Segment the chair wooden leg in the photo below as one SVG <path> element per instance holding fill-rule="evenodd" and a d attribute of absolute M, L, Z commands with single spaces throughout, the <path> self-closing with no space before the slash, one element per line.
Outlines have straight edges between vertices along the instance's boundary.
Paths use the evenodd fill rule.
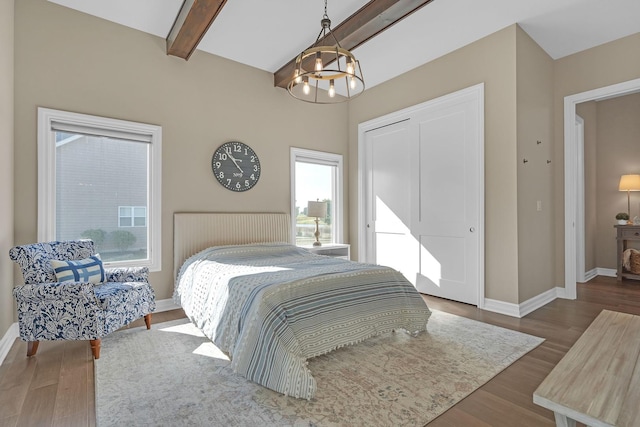
<path fill-rule="evenodd" d="M 148 314 L 144 316 L 144 317 L 146 325 L 146 328 L 149 329 L 151 328 L 151 317 L 152 317 L 151 313 Z"/>
<path fill-rule="evenodd" d="M 27 344 L 27 357 L 30 357 L 35 355 L 37 351 L 39 345 L 39 341 L 29 341 Z"/>
<path fill-rule="evenodd" d="M 94 359 L 98 360 L 100 356 L 101 340 L 102 339 L 97 339 L 93 340 L 90 340 L 91 347 Z"/>

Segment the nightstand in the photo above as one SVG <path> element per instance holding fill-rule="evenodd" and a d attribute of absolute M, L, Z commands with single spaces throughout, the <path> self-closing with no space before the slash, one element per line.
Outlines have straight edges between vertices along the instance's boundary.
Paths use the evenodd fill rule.
<path fill-rule="evenodd" d="M 640 280 L 640 276 L 624 269 L 622 265 L 624 251 L 629 247 L 628 242 L 634 242 L 637 244 L 640 239 L 640 225 L 613 225 L 617 230 L 617 281 L 620 281 L 625 278 Z"/>
<path fill-rule="evenodd" d="M 315 254 L 333 257 L 350 260 L 350 244 L 325 244 L 321 246 L 301 246 L 305 249 Z"/>

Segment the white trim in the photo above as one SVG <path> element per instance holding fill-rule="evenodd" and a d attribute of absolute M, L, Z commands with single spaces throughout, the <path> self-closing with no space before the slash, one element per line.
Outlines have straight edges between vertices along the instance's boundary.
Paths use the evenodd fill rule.
<path fill-rule="evenodd" d="M 147 266 L 152 271 L 160 271 L 162 258 L 161 247 L 161 225 L 162 206 L 161 202 L 162 186 L 162 127 L 155 125 L 101 117 L 39 107 L 38 112 L 38 130 L 37 134 L 38 142 L 38 201 L 37 238 L 39 242 L 56 240 L 55 219 L 56 206 L 55 193 L 56 195 L 55 169 L 56 161 L 55 138 L 52 126 L 66 123 L 72 126 L 83 126 L 95 129 L 105 129 L 107 135 L 116 135 L 119 131 L 121 135 L 135 137 L 139 141 L 146 137 L 150 142 L 148 170 L 149 178 L 147 221 L 148 232 L 149 260 L 143 263 L 139 260 L 128 262 L 118 262 L 116 266 Z"/>
<path fill-rule="evenodd" d="M 564 297 L 564 288 L 560 288 L 556 287 L 548 290 L 522 303 L 518 304 L 509 303 L 497 300 L 485 299 L 484 310 L 490 311 L 514 317 L 521 318 L 558 298 Z"/>
<path fill-rule="evenodd" d="M 16 339 L 19 338 L 19 330 L 18 323 L 13 323 L 9 328 L 5 334 L 0 341 L 0 366 L 8 354 Z"/>
<path fill-rule="evenodd" d="M 585 283 L 591 280 L 597 276 L 599 275 L 597 267 L 584 273 L 584 281 L 580 283 Z"/>
<path fill-rule="evenodd" d="M 536 296 L 525 301 L 519 305 L 519 317 L 523 317 L 541 307 L 549 303 L 557 298 L 557 288 L 552 288 Z"/>
<path fill-rule="evenodd" d="M 294 147 L 290 147 L 290 185 L 291 205 L 290 209 L 291 215 L 291 235 L 294 242 L 296 241 L 296 221 L 295 210 L 296 206 L 295 191 L 296 187 L 295 178 L 295 168 L 298 161 L 307 163 L 331 166 L 337 167 L 337 181 L 334 186 L 335 200 L 333 207 L 334 220 L 333 224 L 334 230 L 332 243 L 344 243 L 343 227 L 344 211 L 343 188 L 344 184 L 343 161 L 343 156 L 339 154 L 325 152 Z"/>
<path fill-rule="evenodd" d="M 576 129 L 577 173 L 576 190 L 577 190 L 576 217 L 576 280 L 582 283 L 586 281 L 585 276 L 585 232 L 585 204 L 584 159 L 584 121 L 580 116 L 576 115 L 576 119 L 575 123 Z"/>
<path fill-rule="evenodd" d="M 564 97 L 564 211 L 565 217 L 564 224 L 565 250 L 564 259 L 565 281 L 564 285 L 565 293 L 564 299 L 576 299 L 577 295 L 576 284 L 576 241 L 577 243 L 575 224 L 577 216 L 576 206 L 577 200 L 577 187 L 576 182 L 578 178 L 576 134 L 576 105 L 580 103 L 595 100 L 600 100 L 633 93 L 640 91 L 640 78 L 628 81 Z"/>
<path fill-rule="evenodd" d="M 617 271 L 616 269 L 606 268 L 597 268 L 596 271 L 597 271 L 597 275 L 601 276 L 610 277 L 617 277 Z"/>
<path fill-rule="evenodd" d="M 509 303 L 497 300 L 485 298 L 484 301 L 484 305 L 483 309 L 489 311 L 514 317 L 520 317 L 520 309 L 518 304 Z"/>
<path fill-rule="evenodd" d="M 484 153 L 485 141 L 484 137 L 485 129 L 484 100 L 484 83 L 480 83 L 461 90 L 412 106 L 388 114 L 359 124 L 358 129 L 358 251 L 358 261 L 366 263 L 366 236 L 367 232 L 365 226 L 367 222 L 366 215 L 365 196 L 366 169 L 365 148 L 366 132 L 402 121 L 407 119 L 421 110 L 427 105 L 436 106 L 442 103 L 450 103 L 458 98 L 474 96 L 478 104 L 478 142 L 479 146 L 477 162 L 478 174 L 477 187 L 478 195 L 478 225 L 477 229 L 478 239 L 478 275 L 477 308 L 485 308 L 485 267 L 485 221 L 484 214 L 485 210 Z"/>

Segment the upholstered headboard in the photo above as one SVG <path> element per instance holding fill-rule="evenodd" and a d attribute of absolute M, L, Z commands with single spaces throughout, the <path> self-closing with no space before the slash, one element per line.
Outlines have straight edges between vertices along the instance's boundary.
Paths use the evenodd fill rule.
<path fill-rule="evenodd" d="M 292 242 L 290 216 L 286 213 L 174 213 L 174 279 L 185 260 L 192 255 L 211 246 L 271 242 Z"/>

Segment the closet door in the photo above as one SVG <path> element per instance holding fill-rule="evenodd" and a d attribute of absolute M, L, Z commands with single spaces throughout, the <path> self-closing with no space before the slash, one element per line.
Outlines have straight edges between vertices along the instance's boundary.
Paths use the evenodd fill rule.
<path fill-rule="evenodd" d="M 374 263 L 393 267 L 405 275 L 415 286 L 418 269 L 418 242 L 411 234 L 410 228 L 412 207 L 411 196 L 411 166 L 412 160 L 411 151 L 410 120 L 406 120 L 368 131 L 365 137 L 367 157 L 367 229 L 367 261 Z"/>
<path fill-rule="evenodd" d="M 420 253 L 420 264 L 416 287 L 420 292 L 471 304 L 478 305 L 479 265 L 479 232 L 480 228 L 479 195 L 479 185 L 482 179 L 479 175 L 478 113 L 475 100 L 463 98 L 430 106 L 417 113 L 412 122 L 418 128 L 419 162 L 419 180 L 414 198 L 417 202 L 412 231 L 419 241 Z"/>
<path fill-rule="evenodd" d="M 483 190 L 484 186 L 483 173 L 483 90 L 481 85 L 407 109 L 407 114 L 395 113 L 386 124 L 384 120 L 364 132 L 365 227 L 366 261 L 389 266 L 398 270 L 423 293 L 476 305 L 483 297 Z"/>

